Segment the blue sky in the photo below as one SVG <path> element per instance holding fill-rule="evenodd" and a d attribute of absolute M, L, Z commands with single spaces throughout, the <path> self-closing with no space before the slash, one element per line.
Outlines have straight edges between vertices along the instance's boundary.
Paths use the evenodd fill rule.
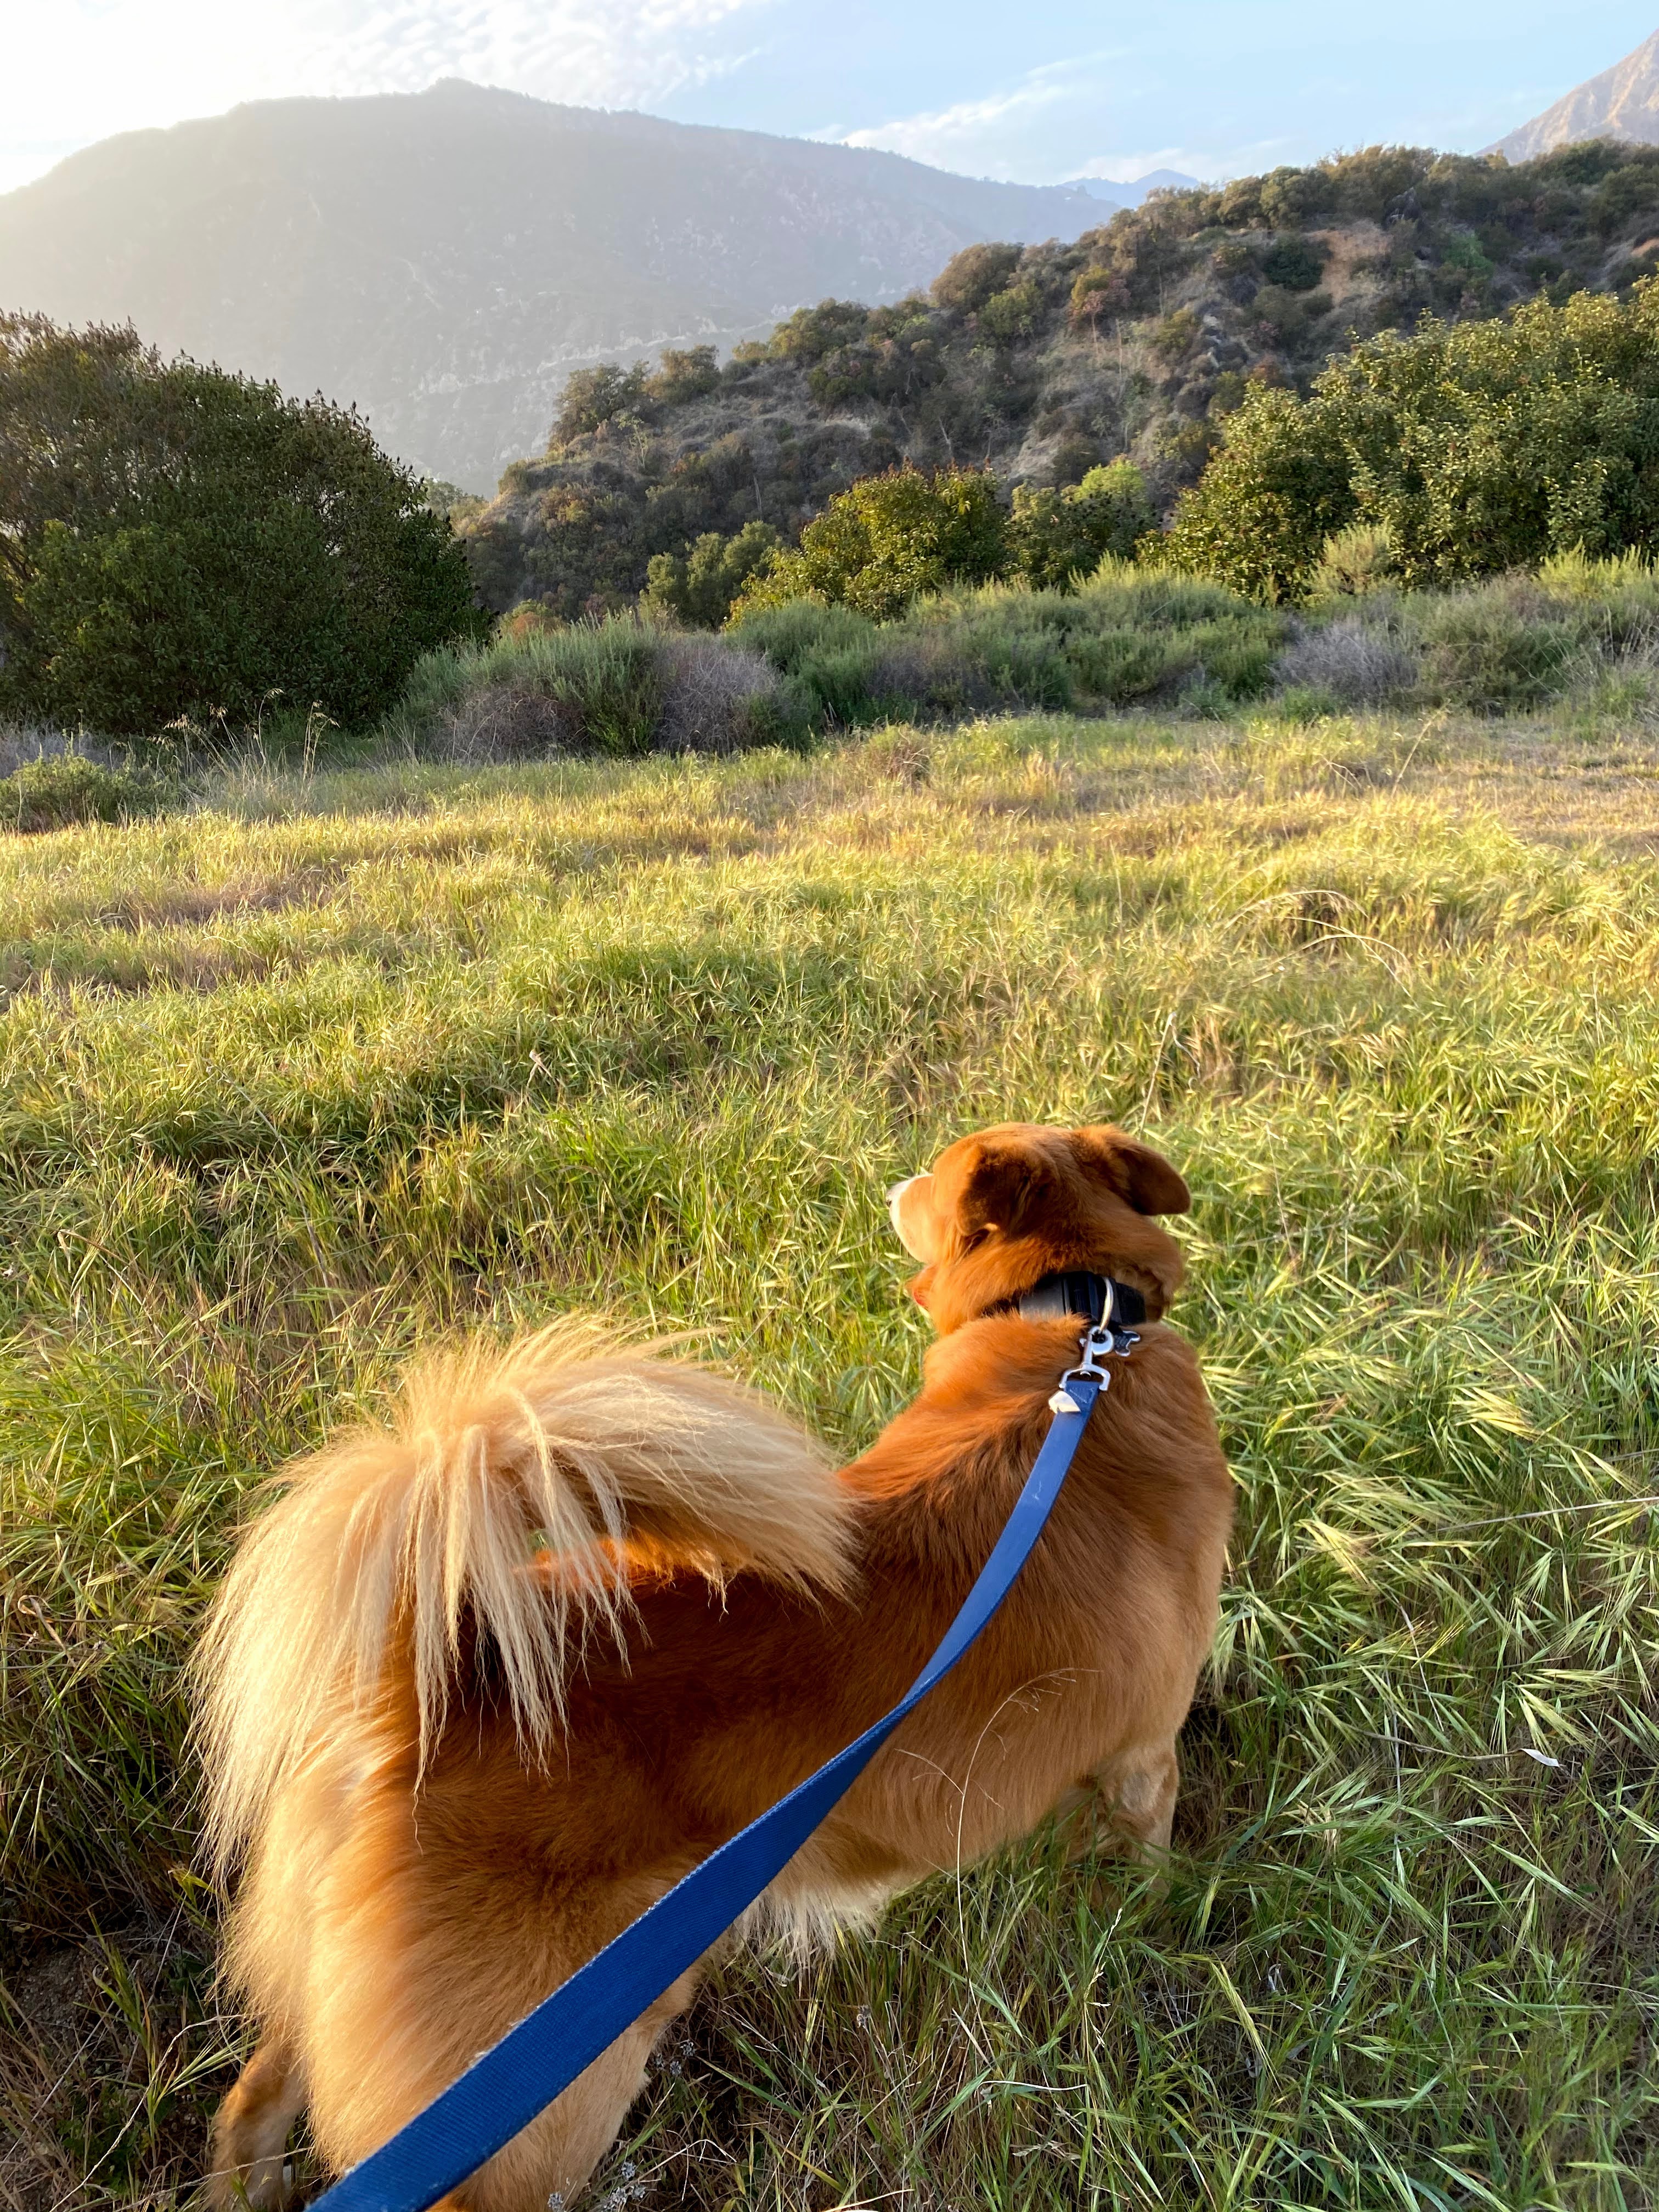
<path fill-rule="evenodd" d="M 1659 0 L 1389 0 L 1384 7 L 1334 9 L 1304 0 L 0 0 L 0 190 L 27 179 L 74 148 L 119 130 L 169 123 L 264 96 L 415 90 L 450 74 L 580 104 L 637 107 L 675 118 L 882 146 L 966 173 L 1043 183 L 1083 173 L 1125 179 L 1164 165 L 1212 179 L 1382 139 L 1478 149 L 1659 29 Z"/>

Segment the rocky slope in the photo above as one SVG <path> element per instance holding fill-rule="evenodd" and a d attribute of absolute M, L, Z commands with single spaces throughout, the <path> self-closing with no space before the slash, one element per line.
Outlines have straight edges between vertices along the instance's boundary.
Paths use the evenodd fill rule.
<path fill-rule="evenodd" d="M 0 198 L 0 304 L 75 322 L 130 319 L 149 342 L 360 407 L 385 446 L 423 471 L 481 491 L 495 484 L 503 463 L 541 444 L 568 373 L 586 362 L 761 334 L 794 307 L 835 292 L 878 301 L 899 296 L 975 239 L 1073 237 L 1102 218 L 1098 198 L 1080 187 L 1028 188 L 958 178 L 889 154 L 567 107 L 451 81 L 416 96 L 259 102 L 207 120 L 121 136 L 78 153 L 40 180 Z"/>

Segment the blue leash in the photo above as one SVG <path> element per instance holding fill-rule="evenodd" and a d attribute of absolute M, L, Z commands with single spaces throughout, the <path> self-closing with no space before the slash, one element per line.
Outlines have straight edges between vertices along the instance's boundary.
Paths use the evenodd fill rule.
<path fill-rule="evenodd" d="M 538 2116 L 739 1917 L 827 1816 L 893 1731 L 963 1656 L 996 1613 L 1042 1531 L 1098 1397 L 1110 1382 L 1101 1357 L 1126 1352 L 1135 1339 L 1112 1331 L 1109 1311 L 1085 1337 L 1081 1365 L 1068 1372 L 1049 1403 L 1056 1417 L 997 1543 L 950 1629 L 904 1697 L 884 1717 L 698 1865 L 478 2058 L 428 2106 L 313 2203 L 313 2212 L 426 2212 Z"/>

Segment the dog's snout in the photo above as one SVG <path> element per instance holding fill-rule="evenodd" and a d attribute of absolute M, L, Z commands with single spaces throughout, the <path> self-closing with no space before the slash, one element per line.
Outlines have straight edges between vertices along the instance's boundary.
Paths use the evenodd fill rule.
<path fill-rule="evenodd" d="M 886 1202 L 892 1227 L 903 1241 L 899 1210 L 904 1194 L 921 1177 L 912 1176 L 902 1180 L 890 1188 L 886 1194 Z"/>

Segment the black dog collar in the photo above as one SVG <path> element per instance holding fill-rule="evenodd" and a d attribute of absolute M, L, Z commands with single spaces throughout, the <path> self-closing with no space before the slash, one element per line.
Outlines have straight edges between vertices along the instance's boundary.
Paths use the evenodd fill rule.
<path fill-rule="evenodd" d="M 1084 1318 L 1097 1328 L 1107 1322 L 1114 1328 L 1132 1328 L 1146 1321 L 1146 1301 L 1140 1291 L 1120 1281 L 1088 1272 L 1067 1272 L 1048 1274 L 1030 1289 L 1008 1302 L 1024 1320 L 1036 1321 L 1071 1317 Z"/>

